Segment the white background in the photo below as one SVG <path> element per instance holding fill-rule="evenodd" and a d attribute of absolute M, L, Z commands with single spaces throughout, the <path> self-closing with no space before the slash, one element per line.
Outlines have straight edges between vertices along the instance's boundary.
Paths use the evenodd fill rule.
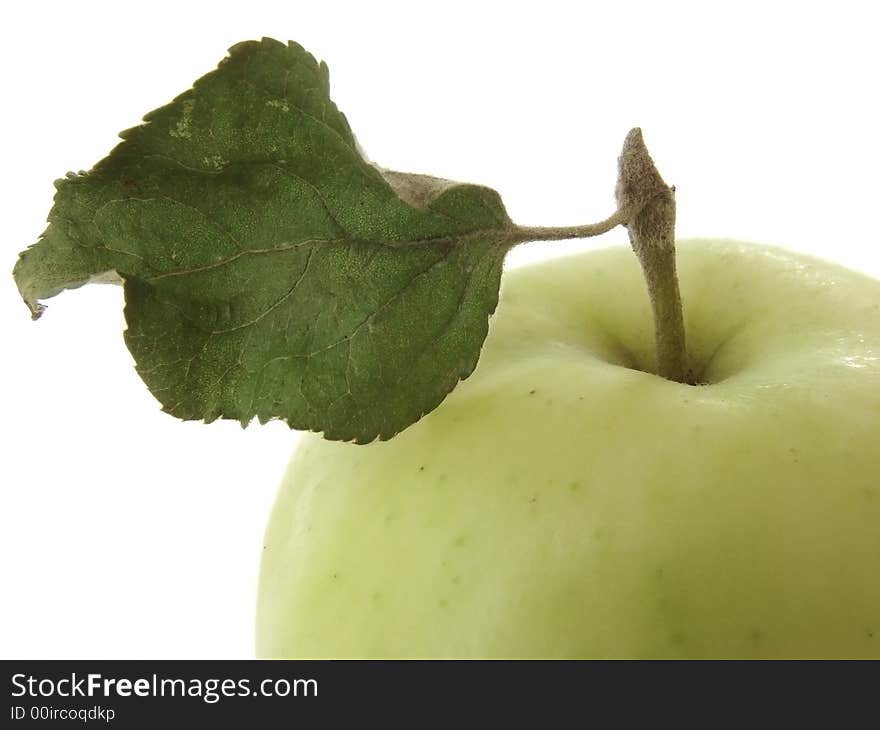
<path fill-rule="evenodd" d="M 115 144 L 116 135 L 213 68 L 233 42 L 265 35 L 298 41 L 330 65 L 332 92 L 369 155 L 383 166 L 487 184 L 500 191 L 514 220 L 525 225 L 579 224 L 602 218 L 612 211 L 616 154 L 628 128 L 639 125 L 666 181 L 677 186 L 679 236 L 732 237 L 783 245 L 880 276 L 880 241 L 876 221 L 880 167 L 876 26 L 868 3 L 552 2 L 529 3 L 217 2 L 88 3 L 10 3 L 4 11 L 2 135 L 2 269 L 10 273 L 17 253 L 41 234 L 53 194 L 52 181 L 69 170 L 88 169 Z M 185 424 L 163 414 L 136 374 L 124 345 L 121 289 L 95 286 L 60 295 L 38 324 L 31 323 L 8 274 L 1 279 L 3 440 L 0 462 L 0 657 L 252 657 L 255 588 L 262 533 L 277 483 L 297 436 L 279 423 L 243 430 L 234 423 Z M 572 244 L 543 244 L 513 253 L 511 263 L 572 249 Z M 591 247 L 626 240 L 619 232 L 576 247 Z"/>

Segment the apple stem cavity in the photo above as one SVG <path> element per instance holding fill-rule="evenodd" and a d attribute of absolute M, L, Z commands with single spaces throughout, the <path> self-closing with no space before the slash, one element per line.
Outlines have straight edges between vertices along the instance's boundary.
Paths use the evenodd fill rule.
<path fill-rule="evenodd" d="M 617 208 L 614 214 L 597 223 L 570 227 L 516 227 L 512 239 L 513 243 L 584 238 L 603 234 L 622 224 L 627 228 L 631 245 L 641 265 L 648 290 L 654 318 L 657 370 L 659 376 L 681 383 L 693 383 L 688 363 L 682 305 L 676 269 L 674 232 L 676 215 L 675 188 L 666 184 L 660 175 L 644 143 L 640 128 L 633 128 L 626 137 L 618 161 L 618 177 L 615 193 Z"/>

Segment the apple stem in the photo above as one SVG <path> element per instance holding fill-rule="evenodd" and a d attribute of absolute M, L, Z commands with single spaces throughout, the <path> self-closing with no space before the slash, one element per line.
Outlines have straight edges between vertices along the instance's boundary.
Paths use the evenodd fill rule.
<path fill-rule="evenodd" d="M 685 383 L 692 382 L 688 367 L 682 304 L 676 271 L 674 230 L 676 213 L 675 188 L 666 185 L 656 168 L 645 145 L 640 128 L 634 128 L 628 133 L 618 160 L 618 178 L 615 192 L 618 207 L 615 213 L 599 223 L 567 227 L 514 227 L 510 243 L 582 238 L 600 235 L 619 225 L 627 227 L 631 245 L 642 267 L 654 316 L 657 374 L 670 380 Z"/>
<path fill-rule="evenodd" d="M 675 260 L 675 221 L 676 215 L 675 188 L 666 185 L 656 168 L 645 145 L 640 128 L 634 128 L 627 134 L 618 163 L 618 179 L 616 194 L 619 209 L 636 209 L 635 214 L 625 223 L 632 247 L 641 265 L 647 286 L 654 317 L 657 369 L 657 374 L 670 380 L 681 382 L 689 382 L 683 313 Z"/>

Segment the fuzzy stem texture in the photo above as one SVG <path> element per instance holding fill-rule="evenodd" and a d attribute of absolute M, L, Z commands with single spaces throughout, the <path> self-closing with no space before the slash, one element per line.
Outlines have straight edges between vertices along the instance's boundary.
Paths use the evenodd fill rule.
<path fill-rule="evenodd" d="M 688 363 L 682 305 L 676 271 L 674 234 L 676 213 L 675 188 L 665 184 L 645 146 L 640 128 L 634 128 L 628 133 L 618 160 L 618 178 L 615 193 L 618 208 L 611 216 L 597 223 L 571 227 L 514 227 L 510 240 L 511 245 L 528 241 L 542 241 L 584 238 L 602 234 L 620 225 L 627 227 L 631 245 L 641 265 L 648 290 L 654 318 L 657 374 L 667 379 L 679 382 L 691 382 Z"/>
<path fill-rule="evenodd" d="M 619 209 L 638 209 L 626 225 L 632 247 L 641 265 L 647 286 L 654 317 L 657 369 L 657 375 L 678 382 L 687 382 L 689 378 L 683 313 L 675 262 L 675 220 L 676 216 L 675 189 L 666 185 L 656 168 L 645 146 L 640 129 L 635 127 L 626 137 L 618 163 L 618 179 L 616 194 Z"/>

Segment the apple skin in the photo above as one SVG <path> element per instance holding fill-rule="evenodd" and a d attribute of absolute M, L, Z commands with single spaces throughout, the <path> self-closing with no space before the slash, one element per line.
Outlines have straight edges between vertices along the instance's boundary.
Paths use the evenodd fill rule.
<path fill-rule="evenodd" d="M 689 387 L 642 371 L 653 368 L 653 324 L 636 257 L 623 247 L 562 258 L 506 272 L 499 305 L 478 368 L 436 410 L 390 441 L 359 446 L 303 435 L 280 488 L 265 538 L 257 614 L 257 655 L 264 657 L 750 657 L 880 657 L 880 282 L 831 264 L 772 248 L 725 241 L 692 241 L 679 244 L 678 262 L 691 360 L 707 385 Z"/>

